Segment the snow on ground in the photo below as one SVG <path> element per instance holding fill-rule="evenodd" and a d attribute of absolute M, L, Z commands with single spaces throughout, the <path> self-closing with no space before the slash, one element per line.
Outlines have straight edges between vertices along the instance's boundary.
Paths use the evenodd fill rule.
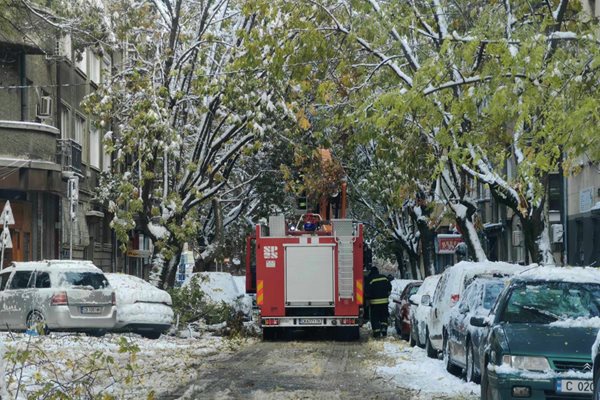
<path fill-rule="evenodd" d="M 163 335 L 160 340 L 148 340 L 135 335 L 126 336 L 108 335 L 102 338 L 89 337 L 82 335 L 52 333 L 48 336 L 31 336 L 21 333 L 16 334 L 0 333 L 0 346 L 5 345 L 8 358 L 14 349 L 29 350 L 29 358 L 25 363 L 6 360 L 5 365 L 9 394 L 7 398 L 14 399 L 17 391 L 17 381 L 22 381 L 17 399 L 36 398 L 43 397 L 38 393 L 34 393 L 44 384 L 50 383 L 56 387 L 63 385 L 63 391 L 71 386 L 71 398 L 79 398 L 73 387 L 74 381 L 83 382 L 87 379 L 95 379 L 91 386 L 91 394 L 109 394 L 121 399 L 139 399 L 173 390 L 186 383 L 194 377 L 194 371 L 211 356 L 234 349 L 235 344 L 219 337 L 204 335 L 198 339 L 182 339 Z M 126 349 L 140 349 L 134 354 Z M 88 371 L 96 371 L 87 375 Z"/>
<path fill-rule="evenodd" d="M 474 383 L 467 383 L 462 379 L 452 375 L 446 371 L 442 360 L 428 358 L 424 350 L 418 347 L 410 347 L 407 342 L 400 340 L 393 336 L 389 336 L 382 341 L 383 347 L 380 354 L 391 359 L 390 363 L 376 367 L 376 373 L 390 383 L 402 388 L 412 389 L 418 392 L 416 399 L 428 400 L 433 399 L 478 399 L 480 392 L 480 386 Z"/>

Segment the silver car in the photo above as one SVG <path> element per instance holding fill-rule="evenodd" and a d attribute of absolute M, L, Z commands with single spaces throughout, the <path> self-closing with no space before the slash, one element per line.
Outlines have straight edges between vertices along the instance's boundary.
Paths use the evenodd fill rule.
<path fill-rule="evenodd" d="M 52 260 L 36 262 L 13 262 L 10 267 L 0 271 L 0 330 L 22 330 L 42 326 L 48 330 L 80 331 L 92 334 L 102 334 L 115 326 L 117 313 L 115 294 L 101 270 L 88 261 Z"/>

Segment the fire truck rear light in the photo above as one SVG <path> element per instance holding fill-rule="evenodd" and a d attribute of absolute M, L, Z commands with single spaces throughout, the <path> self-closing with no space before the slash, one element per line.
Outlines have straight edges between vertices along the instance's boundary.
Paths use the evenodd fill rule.
<path fill-rule="evenodd" d="M 273 326 L 274 325 L 279 325 L 279 319 L 263 319 L 263 325 Z"/>
<path fill-rule="evenodd" d="M 356 319 L 352 318 L 343 318 L 345 319 L 341 319 L 341 324 L 344 325 L 351 325 L 356 324 Z"/>

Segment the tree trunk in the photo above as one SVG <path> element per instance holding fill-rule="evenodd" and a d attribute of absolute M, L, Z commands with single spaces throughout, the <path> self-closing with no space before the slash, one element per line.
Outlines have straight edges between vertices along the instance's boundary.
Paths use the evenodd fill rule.
<path fill-rule="evenodd" d="M 420 235 L 419 235 L 422 250 L 421 255 L 424 264 L 425 276 L 436 275 L 435 267 L 434 258 L 434 232 L 430 229 L 428 224 L 425 220 L 417 219 L 417 225 Z M 418 264 L 419 259 L 417 257 L 415 264 L 419 265 Z"/>
<path fill-rule="evenodd" d="M 531 262 L 544 265 L 555 265 L 554 258 L 551 249 L 549 233 L 549 227 L 546 201 L 542 201 L 541 206 L 534 209 L 530 214 L 529 218 L 524 218 L 524 216 L 519 214 L 523 229 L 523 233 L 525 246 L 530 257 Z"/>
<path fill-rule="evenodd" d="M 456 213 L 456 222 L 458 227 L 467 246 L 469 254 L 469 258 L 477 262 L 488 261 L 488 259 L 482 245 L 474 223 L 474 218 L 476 214 L 476 209 L 474 205 L 466 200 L 460 203 L 467 208 L 466 212 L 463 216 L 461 213 Z"/>

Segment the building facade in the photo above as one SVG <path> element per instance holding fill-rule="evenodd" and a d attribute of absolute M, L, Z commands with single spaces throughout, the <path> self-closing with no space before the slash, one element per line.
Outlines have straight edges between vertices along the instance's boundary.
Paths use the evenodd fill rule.
<path fill-rule="evenodd" d="M 42 21 L 37 21 L 37 30 L 24 34 L 16 28 L 12 32 L 3 25 L 0 34 L 0 144 L 0 207 L 10 201 L 16 223 L 10 227 L 13 248 L 5 250 L 4 267 L 11 261 L 21 261 L 64 258 L 88 259 L 107 271 L 115 270 L 116 260 L 114 240 L 109 225 L 110 217 L 102 205 L 94 200 L 94 192 L 98 186 L 100 174 L 110 168 L 110 159 L 102 151 L 102 132 L 94 126 L 93 116 L 86 115 L 80 104 L 85 97 L 96 89 L 104 73 L 108 73 L 111 66 L 111 58 L 89 49 L 78 52 L 72 48 L 70 36 L 57 32 L 49 26 L 45 29 Z M 76 181 L 75 191 L 69 197 L 69 181 Z"/>

